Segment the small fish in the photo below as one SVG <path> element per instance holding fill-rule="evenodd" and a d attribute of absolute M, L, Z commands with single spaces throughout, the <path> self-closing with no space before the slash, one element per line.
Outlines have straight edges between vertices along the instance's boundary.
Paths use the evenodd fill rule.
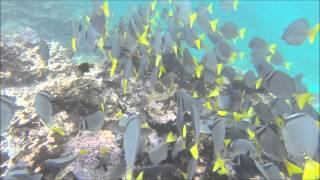
<path fill-rule="evenodd" d="M 39 51 L 42 58 L 42 62 L 43 61 L 45 65 L 48 65 L 48 63 L 50 56 L 49 51 L 49 47 L 47 43 L 42 39 L 40 39 L 39 46 Z"/>
<path fill-rule="evenodd" d="M 237 11 L 239 2 L 239 0 L 220 0 L 220 7 L 224 10 L 230 11 L 229 10 Z"/>
<path fill-rule="evenodd" d="M 224 38 L 228 40 L 234 39 L 239 35 L 239 31 L 237 25 L 235 23 L 231 22 L 227 22 L 221 27 L 220 31 L 223 35 Z"/>

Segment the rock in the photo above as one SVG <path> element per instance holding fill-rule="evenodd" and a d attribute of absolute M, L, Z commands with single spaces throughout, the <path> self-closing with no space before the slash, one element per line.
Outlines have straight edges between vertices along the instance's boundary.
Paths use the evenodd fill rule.
<path fill-rule="evenodd" d="M 159 133 L 166 133 L 170 131 L 170 126 L 175 122 L 176 118 L 177 107 L 176 103 L 170 100 L 172 98 L 169 96 L 165 96 L 167 95 L 160 94 L 159 97 L 161 98 L 156 98 L 159 96 L 153 97 L 148 97 L 151 99 L 148 104 L 147 107 L 147 113 L 150 118 L 147 118 L 147 120 L 152 127 L 156 129 Z"/>
<path fill-rule="evenodd" d="M 90 76 L 83 76 L 79 78 L 71 78 L 63 83 L 59 83 L 58 87 L 50 85 L 44 88 L 46 90 L 50 92 L 54 96 L 52 101 L 54 112 L 65 111 L 69 113 L 74 113 L 75 111 L 79 112 L 81 116 L 85 116 L 95 112 L 98 108 L 99 104 L 101 103 L 103 98 L 102 89 L 95 80 L 95 78 Z"/>
<path fill-rule="evenodd" d="M 26 47 L 24 42 L 20 40 L 16 36 L 16 38 L 9 37 L 5 35 L 1 34 L 1 44 L 0 48 L 1 54 L 1 69 L 0 73 L 1 73 L 0 79 L 3 87 L 9 87 L 13 86 L 31 84 L 38 80 L 43 79 L 47 73 L 43 68 L 41 58 L 37 51 L 37 47 Z"/>
<path fill-rule="evenodd" d="M 83 174 L 84 171 L 87 177 L 90 179 L 108 179 L 110 178 L 108 173 L 110 173 L 109 169 L 105 172 L 103 168 L 96 169 L 97 164 L 98 166 L 99 161 L 97 157 L 99 157 L 100 153 L 103 149 L 107 149 L 110 156 L 108 164 L 108 168 L 111 168 L 120 161 L 121 150 L 116 143 L 115 137 L 111 131 L 104 130 L 94 133 L 87 131 L 82 131 L 81 136 L 71 138 L 66 144 L 65 151 L 64 155 L 73 154 L 79 154 L 79 150 L 87 150 L 88 153 L 79 157 L 65 168 L 58 174 L 69 174 L 65 172 L 72 172 L 76 174 Z"/>
<path fill-rule="evenodd" d="M 56 76 L 60 73 L 69 73 L 72 69 L 71 61 L 72 53 L 71 51 L 63 47 L 57 42 L 47 42 L 49 49 L 49 60 L 48 65 L 46 68 L 39 51 L 39 38 L 38 34 L 31 29 L 27 27 L 23 32 L 19 34 L 9 35 L 1 34 L 0 51 L 1 49 L 1 64 L 0 79 L 2 83 L 2 87 L 29 86 L 37 82 L 47 80 L 52 78 Z"/>
<path fill-rule="evenodd" d="M 61 111 L 53 116 L 54 121 L 57 126 L 62 128 L 63 129 L 66 136 L 68 136 L 72 134 L 77 132 L 78 128 L 78 125 L 74 119 L 71 119 L 74 117 L 72 117 L 65 111 Z"/>

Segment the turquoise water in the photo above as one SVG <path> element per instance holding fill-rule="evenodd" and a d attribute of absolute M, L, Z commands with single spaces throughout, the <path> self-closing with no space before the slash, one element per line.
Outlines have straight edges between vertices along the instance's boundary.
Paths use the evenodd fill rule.
<path fill-rule="evenodd" d="M 280 39 L 285 28 L 294 20 L 303 17 L 307 19 L 312 27 L 319 22 L 319 1 L 304 1 L 300 0 L 290 1 L 282 1 L 263 0 L 265 1 L 240 0 L 237 12 L 227 12 L 220 9 L 218 1 L 212 1 L 214 6 L 214 12 L 211 18 L 219 18 L 221 24 L 226 21 L 235 22 L 238 26 L 247 28 L 247 32 L 245 40 L 236 43 L 236 47 L 241 51 L 247 52 L 244 60 L 236 61 L 236 65 L 245 71 L 253 68 L 249 61 L 249 49 L 247 45 L 252 36 L 257 36 L 261 37 L 269 43 L 276 43 L 278 49 L 283 55 L 287 61 L 293 64 L 289 71 L 282 67 L 277 67 L 293 76 L 303 72 L 304 76 L 304 82 L 310 91 L 317 94 L 319 93 L 319 34 L 317 37 L 314 44 L 309 44 L 306 40 L 301 46 L 290 46 Z M 43 37 L 49 40 L 54 40 L 60 42 L 66 46 L 70 47 L 71 31 L 71 20 L 79 20 L 85 15 L 90 15 L 92 7 L 91 0 L 86 1 L 82 0 L 78 1 L 74 0 L 66 1 L 62 0 L 56 1 L 23 1 L 1 0 L 1 33 L 13 33 L 21 31 L 26 27 L 30 27 L 36 31 Z M 146 3 L 147 1 L 121 1 L 110 1 L 110 8 L 113 15 L 113 23 L 117 21 L 120 17 L 131 13 L 135 7 L 142 3 Z M 198 2 L 193 2 L 195 8 Z"/>

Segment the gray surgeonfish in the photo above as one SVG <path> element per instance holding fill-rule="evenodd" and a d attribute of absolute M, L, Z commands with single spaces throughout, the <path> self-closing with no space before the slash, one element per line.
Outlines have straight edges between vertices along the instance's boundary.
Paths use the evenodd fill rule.
<path fill-rule="evenodd" d="M 123 145 L 125 156 L 125 161 L 128 169 L 133 170 L 135 161 L 136 160 L 136 156 L 138 152 L 139 146 L 139 141 L 141 133 L 141 131 L 140 126 L 141 122 L 140 118 L 136 115 L 131 115 L 133 116 L 129 117 L 129 121 L 126 127 L 126 129 L 124 133 Z"/>
<path fill-rule="evenodd" d="M 53 114 L 52 104 L 51 103 L 52 99 L 51 94 L 45 91 L 41 91 L 36 94 L 34 105 L 35 103 L 35 109 L 37 113 L 44 122 L 45 123 L 48 125 L 51 125 L 53 122 L 52 118 Z"/>
<path fill-rule="evenodd" d="M 312 157 L 316 152 L 318 147 L 319 141 L 319 128 L 316 124 L 316 120 L 311 117 L 310 115 L 302 113 L 294 114 L 289 116 L 285 117 L 285 124 L 281 131 L 286 149 L 289 154 L 299 161 L 303 163 L 305 154 Z"/>
<path fill-rule="evenodd" d="M 0 129 L 1 128 L 0 134 L 4 133 L 5 131 L 8 127 L 10 123 L 14 116 L 15 108 L 15 98 L 9 97 L 11 96 L 1 95 L 0 98 L 0 103 L 1 103 L 0 107 L 1 112 L 0 117 L 1 125 Z"/>
<path fill-rule="evenodd" d="M 266 83 L 264 85 L 267 90 L 276 96 L 280 98 L 289 98 L 293 96 L 296 92 L 296 87 L 293 79 L 285 73 L 280 71 L 274 71 L 271 73 L 269 73 L 265 80 Z"/>
<path fill-rule="evenodd" d="M 97 131 L 101 130 L 104 124 L 104 113 L 100 111 L 98 111 L 96 112 L 91 114 L 85 118 L 86 128 L 91 131 Z"/>
<path fill-rule="evenodd" d="M 224 38 L 228 40 L 230 40 L 236 38 L 238 35 L 238 28 L 236 24 L 232 22 L 227 22 L 221 27 L 220 31 L 223 35 Z"/>
<path fill-rule="evenodd" d="M 275 131 L 268 127 L 264 126 L 265 127 L 262 127 L 256 132 L 258 141 L 262 147 L 263 152 L 267 155 L 271 157 L 274 161 L 282 161 L 286 158 L 287 154 L 285 147 L 283 143 L 279 138 L 279 136 Z"/>
<path fill-rule="evenodd" d="M 282 36 L 282 40 L 284 40 L 287 44 L 292 45 L 299 45 L 303 43 L 307 37 L 308 35 L 309 30 L 309 26 L 308 22 L 305 18 L 301 18 L 294 21 L 286 28 Z"/>
<path fill-rule="evenodd" d="M 157 164 L 166 159 L 168 155 L 168 144 L 162 143 L 159 144 L 152 148 L 149 152 L 149 158 L 153 164 Z"/>

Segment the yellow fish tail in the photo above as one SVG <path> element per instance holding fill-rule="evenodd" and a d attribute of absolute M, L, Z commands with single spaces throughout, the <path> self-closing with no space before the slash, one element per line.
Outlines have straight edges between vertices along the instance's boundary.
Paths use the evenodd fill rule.
<path fill-rule="evenodd" d="M 76 52 L 77 48 L 76 46 L 77 40 L 76 38 L 72 38 L 72 48 L 73 52 Z"/>
<path fill-rule="evenodd" d="M 233 7 L 234 11 L 236 11 L 238 7 L 239 1 L 240 0 L 233 0 Z"/>
<path fill-rule="evenodd" d="M 239 30 L 239 35 L 240 39 L 244 39 L 244 37 L 246 33 L 247 30 L 245 29 L 247 28 L 243 28 Z"/>
<path fill-rule="evenodd" d="M 216 32 L 218 23 L 219 20 L 217 19 L 215 19 L 209 22 L 212 32 Z"/>
<path fill-rule="evenodd" d="M 102 6 L 101 7 L 101 8 L 104 13 L 106 17 L 110 17 L 110 14 L 109 5 L 107 1 L 108 0 L 105 0 Z"/>
<path fill-rule="evenodd" d="M 213 5 L 214 4 L 210 3 L 207 8 L 207 10 L 211 15 L 213 12 Z"/>
<path fill-rule="evenodd" d="M 275 54 L 277 46 L 275 43 L 270 45 L 269 44 L 268 50 L 273 54 Z"/>
<path fill-rule="evenodd" d="M 189 17 L 190 24 L 190 28 L 192 28 L 194 23 L 197 18 L 198 13 L 197 15 L 197 13 L 192 13 Z"/>
<path fill-rule="evenodd" d="M 314 43 L 316 37 L 320 30 L 320 23 L 317 23 L 309 32 L 309 43 L 312 44 Z"/>
<path fill-rule="evenodd" d="M 113 58 L 112 61 L 112 67 L 110 73 L 110 77 L 113 77 L 117 66 L 117 59 Z"/>
<path fill-rule="evenodd" d="M 199 37 L 198 39 L 194 41 L 194 42 L 196 46 L 200 51 L 201 47 L 201 41 Z"/>
<path fill-rule="evenodd" d="M 220 62 L 217 66 L 217 74 L 219 77 L 221 73 L 223 68 L 223 64 L 221 63 Z"/>
<path fill-rule="evenodd" d="M 126 95 L 127 89 L 128 80 L 126 79 L 124 79 L 123 82 L 123 89 L 124 95 Z"/>

